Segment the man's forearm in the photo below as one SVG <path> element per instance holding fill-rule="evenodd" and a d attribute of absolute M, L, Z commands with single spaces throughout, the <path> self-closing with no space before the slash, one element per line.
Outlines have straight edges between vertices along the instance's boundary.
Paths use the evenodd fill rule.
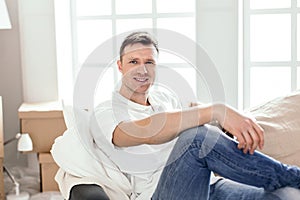
<path fill-rule="evenodd" d="M 161 131 L 157 132 L 156 133 L 156 134 L 149 137 L 148 144 L 158 144 L 170 141 L 171 140 L 178 136 L 181 132 L 187 129 L 201 125 L 202 125 L 211 121 L 212 116 L 211 111 L 211 107 L 207 106 L 205 107 L 188 109 L 180 112 L 168 113 L 166 114 L 168 115 L 165 119 L 165 124 L 161 124 Z"/>
<path fill-rule="evenodd" d="M 147 118 L 141 120 L 125 122 L 120 123 L 114 131 L 113 142 L 115 145 L 124 147 L 127 146 L 133 146 L 141 144 L 159 144 L 167 142 L 177 137 L 179 133 L 186 129 L 205 124 L 212 120 L 212 106 L 202 106 L 188 109 L 188 110 L 173 112 L 159 113 Z"/>

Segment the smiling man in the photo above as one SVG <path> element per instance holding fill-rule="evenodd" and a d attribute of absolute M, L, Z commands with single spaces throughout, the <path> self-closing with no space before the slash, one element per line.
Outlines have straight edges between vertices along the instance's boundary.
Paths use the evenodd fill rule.
<path fill-rule="evenodd" d="M 121 50 L 121 58 L 117 61 L 119 71 L 121 72 L 123 76 L 122 81 L 122 85 L 119 93 L 126 98 L 134 102 L 138 103 L 142 105 L 149 105 L 148 98 L 148 91 L 150 87 L 153 83 L 155 79 L 155 75 L 158 51 L 153 45 L 149 44 L 136 43 L 136 44 L 125 46 L 125 48 Z"/>
<path fill-rule="evenodd" d="M 180 109 L 180 102 L 171 94 L 154 88 L 157 61 L 159 52 L 156 40 L 148 32 L 134 32 L 125 38 L 120 49 L 120 59 L 117 63 L 119 70 L 122 74 L 121 88 L 113 93 L 111 101 L 100 104 L 95 110 L 96 122 L 101 131 L 92 131 L 94 145 L 102 151 L 128 180 L 131 189 L 124 191 L 128 199 L 159 200 L 193 200 L 216 199 L 245 200 L 273 200 L 280 199 L 280 194 L 288 193 L 289 187 L 300 188 L 300 168 L 287 166 L 255 151 L 258 148 L 263 148 L 264 140 L 264 131 L 255 121 L 232 108 L 223 104 L 213 104 L 197 106 L 184 110 Z M 110 199 L 111 189 L 108 183 L 100 185 L 77 183 L 70 192 L 70 200 L 85 199 Z M 218 128 L 208 125 L 213 120 L 217 120 L 223 128 L 231 133 L 238 141 L 233 140 L 228 137 Z M 212 172 L 216 173 L 226 178 L 215 178 Z"/>

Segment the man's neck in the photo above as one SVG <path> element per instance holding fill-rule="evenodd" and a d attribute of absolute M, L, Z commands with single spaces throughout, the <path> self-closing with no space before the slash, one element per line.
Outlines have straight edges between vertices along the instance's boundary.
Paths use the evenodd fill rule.
<path fill-rule="evenodd" d="M 121 88 L 119 92 L 121 95 L 130 100 L 136 103 L 147 106 L 151 104 L 148 101 L 148 93 L 137 93 L 139 92 L 125 90 Z"/>

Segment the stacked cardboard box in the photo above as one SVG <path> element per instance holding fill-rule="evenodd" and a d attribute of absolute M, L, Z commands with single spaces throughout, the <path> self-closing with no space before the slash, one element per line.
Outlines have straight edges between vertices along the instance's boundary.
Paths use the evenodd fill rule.
<path fill-rule="evenodd" d="M 0 200 L 4 200 L 5 199 L 4 188 L 4 184 L 3 167 L 4 150 L 3 143 L 3 119 L 2 102 L 2 98 L 0 95 Z"/>
<path fill-rule="evenodd" d="M 66 129 L 66 127 L 63 116 L 62 107 L 59 102 L 48 102 L 44 103 L 24 103 L 20 106 L 19 111 L 19 116 L 21 124 L 21 133 L 29 133 L 31 138 L 33 142 L 33 152 L 37 152 L 40 166 L 41 187 L 41 191 L 55 191 L 59 189 L 54 179 L 58 167 L 55 163 L 50 153 L 50 150 L 55 139 L 59 136 L 63 134 Z"/>
<path fill-rule="evenodd" d="M 39 153 L 38 158 L 40 164 L 41 174 L 41 186 L 42 186 L 41 190 L 44 191 L 59 191 L 58 186 L 54 179 L 55 176 L 58 169 L 58 167 L 54 161 L 50 153 Z"/>

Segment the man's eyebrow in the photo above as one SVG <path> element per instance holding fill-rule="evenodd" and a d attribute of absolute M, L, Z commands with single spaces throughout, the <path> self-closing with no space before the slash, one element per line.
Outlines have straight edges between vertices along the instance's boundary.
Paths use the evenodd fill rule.
<path fill-rule="evenodd" d="M 126 59 L 130 60 L 138 60 L 140 58 L 136 58 L 131 56 Z"/>
<path fill-rule="evenodd" d="M 151 58 L 148 58 L 145 60 L 150 61 L 154 61 L 155 63 L 155 59 Z"/>
<path fill-rule="evenodd" d="M 140 60 L 140 58 L 131 56 L 129 57 L 127 57 L 126 60 Z M 155 63 L 155 58 L 149 57 L 147 58 L 145 58 L 145 60 L 150 61 L 154 61 Z"/>

